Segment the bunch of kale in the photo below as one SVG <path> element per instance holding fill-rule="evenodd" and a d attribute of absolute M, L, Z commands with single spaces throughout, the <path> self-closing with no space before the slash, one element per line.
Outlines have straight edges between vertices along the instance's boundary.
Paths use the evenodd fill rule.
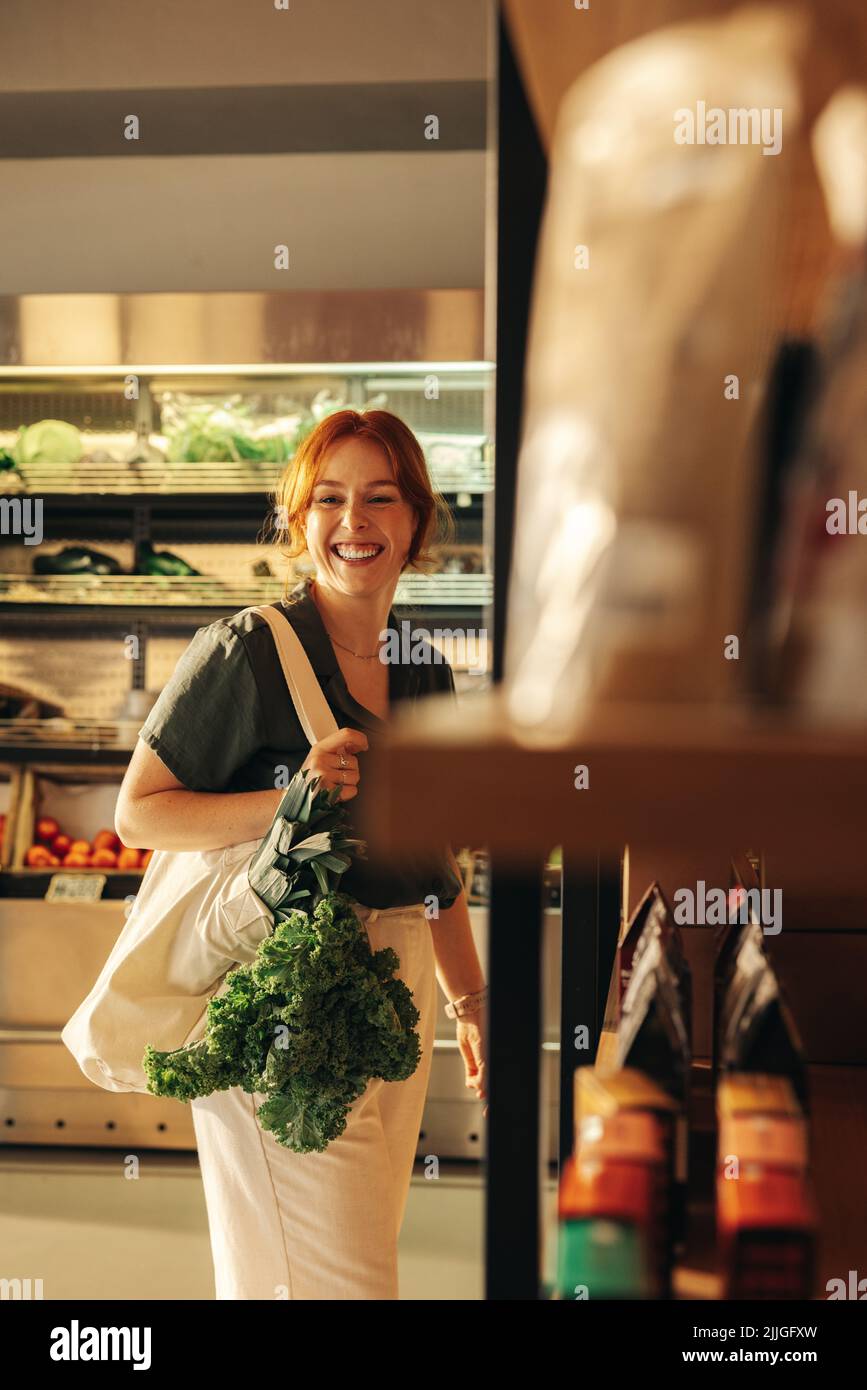
<path fill-rule="evenodd" d="M 143 1062 L 151 1093 L 186 1101 L 235 1086 L 267 1097 L 257 1110 L 260 1125 L 296 1153 L 320 1152 L 345 1129 L 348 1110 L 373 1077 L 395 1082 L 412 1076 L 420 1061 L 420 1041 L 414 1029 L 419 1017 L 407 985 L 395 976 L 401 962 L 393 949 L 371 951 L 367 934 L 349 898 L 335 887 L 350 861 L 347 851 L 363 852 L 363 843 L 346 837 L 338 787 L 326 794 L 301 772 L 295 776 L 247 873 L 252 888 L 274 912 L 274 932 L 259 945 L 255 960 L 228 973 L 225 989 L 209 1001 L 205 1034 L 200 1041 L 166 1053 L 147 1047 Z"/>

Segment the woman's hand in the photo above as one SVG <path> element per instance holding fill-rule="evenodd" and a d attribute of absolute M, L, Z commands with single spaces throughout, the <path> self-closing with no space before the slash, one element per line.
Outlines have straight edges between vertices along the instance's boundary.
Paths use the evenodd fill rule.
<path fill-rule="evenodd" d="M 368 740 L 363 732 L 349 728 L 342 728 L 313 745 L 301 769 L 308 770 L 321 779 L 321 788 L 327 791 L 338 785 L 341 789 L 338 800 L 345 801 L 356 796 L 360 775 L 357 757 L 353 754 L 368 750 Z"/>
<path fill-rule="evenodd" d="M 465 1068 L 465 1086 L 475 1090 L 479 1101 L 487 1100 L 486 1063 L 487 1021 L 486 1008 L 483 1006 L 472 1014 L 456 1019 L 456 1035 Z M 487 1116 L 489 1106 L 485 1105 L 483 1117 Z"/>

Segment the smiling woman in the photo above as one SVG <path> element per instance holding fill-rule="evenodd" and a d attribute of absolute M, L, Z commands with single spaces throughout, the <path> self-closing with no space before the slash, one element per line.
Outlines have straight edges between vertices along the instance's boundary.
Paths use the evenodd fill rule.
<path fill-rule="evenodd" d="M 309 551 L 317 566 L 323 556 L 310 550 L 311 522 L 315 542 L 326 527 L 319 528 L 319 519 L 330 513 L 337 521 L 330 539 L 334 557 L 339 558 L 337 547 L 349 547 L 343 563 L 352 565 L 352 551 L 360 544 L 386 545 L 385 538 L 377 533 L 377 519 L 403 501 L 414 515 L 414 522 L 401 570 L 411 564 L 418 569 L 433 562 L 429 547 L 437 540 L 451 539 L 455 526 L 446 503 L 431 487 L 423 452 L 413 433 L 395 414 L 381 410 L 362 412 L 346 409 L 328 415 L 302 444 L 286 469 L 275 494 L 275 535 L 289 561 Z M 346 523 L 345 505 L 348 492 L 354 492 L 354 507 L 348 520 L 361 523 L 352 530 Z M 366 528 L 365 518 L 376 524 Z"/>
<path fill-rule="evenodd" d="M 365 756 L 380 738 L 393 705 L 455 692 L 452 670 L 427 647 L 424 660 L 386 637 L 398 628 L 391 606 L 402 570 L 425 565 L 438 530 L 451 534 L 451 516 L 431 485 L 421 447 L 406 425 L 388 412 L 343 410 L 322 420 L 289 464 L 277 492 L 277 515 L 288 560 L 307 552 L 316 571 L 274 605 L 293 628 L 338 728 L 312 742 L 289 699 L 269 624 L 254 606 L 199 629 L 143 727 L 119 803 L 123 826 L 154 825 L 154 833 L 194 849 L 201 838 L 218 847 L 267 834 L 286 781 L 303 769 L 350 804 L 356 830 L 365 822 Z M 420 1060 L 412 1076 L 387 1083 L 377 1074 L 348 1112 L 346 1128 L 323 1153 L 297 1154 L 276 1141 L 256 1121 L 257 1096 L 237 1085 L 190 1101 L 206 1198 L 218 1298 L 272 1298 L 283 1288 L 291 1299 L 397 1298 L 397 1244 L 418 1142 L 433 1051 L 437 981 L 451 1004 L 466 1085 L 486 1100 L 484 975 L 476 950 L 460 871 L 448 846 L 432 846 L 425 856 L 391 856 L 368 832 L 365 849 L 341 876 L 340 889 L 361 919 L 373 949 L 389 948 L 419 1013 Z M 448 795 L 449 787 L 427 784 L 420 796 Z"/>
<path fill-rule="evenodd" d="M 327 470 L 340 476 L 316 481 L 306 522 L 307 549 L 319 569 L 327 565 L 338 570 L 375 569 L 379 577 L 394 571 L 398 559 L 401 567 L 406 563 L 417 516 L 393 477 L 370 477 L 382 470 L 381 449 L 373 440 L 351 437 L 340 440 L 329 452 Z"/>
<path fill-rule="evenodd" d="M 386 639 L 391 605 L 401 572 L 410 565 L 421 567 L 432 559 L 427 548 L 439 531 L 450 535 L 454 526 L 444 501 L 432 489 L 423 452 L 414 435 L 398 417 L 382 409 L 362 413 L 346 409 L 326 417 L 301 446 L 278 485 L 276 513 L 287 559 L 307 552 L 317 572 L 310 589 L 352 697 L 382 720 L 389 715 L 389 659 L 381 644 Z"/>

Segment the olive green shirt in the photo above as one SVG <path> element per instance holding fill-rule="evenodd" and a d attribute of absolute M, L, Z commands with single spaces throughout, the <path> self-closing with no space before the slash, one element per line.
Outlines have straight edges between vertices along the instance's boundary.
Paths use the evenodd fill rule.
<path fill-rule="evenodd" d="M 307 758 L 310 747 L 287 688 L 270 627 L 250 608 L 198 629 L 138 734 L 180 782 L 190 790 L 238 792 L 285 787 Z M 340 880 L 340 890 L 367 906 L 380 909 L 418 903 L 435 894 L 442 909 L 452 906 L 462 886 L 441 846 L 427 856 L 395 859 L 380 853 L 367 835 L 367 859 L 356 857 Z M 306 579 L 298 584 L 286 601 L 272 605 L 289 620 L 302 643 L 338 726 L 363 730 L 372 749 L 388 724 L 356 701 L 350 693 Z M 432 659 L 421 663 L 388 663 L 390 705 L 456 689 L 450 665 L 426 642 Z M 357 796 L 345 804 L 350 827 L 354 814 L 364 820 L 364 752 L 360 756 L 361 776 Z M 387 627 L 400 631 L 393 609 Z"/>

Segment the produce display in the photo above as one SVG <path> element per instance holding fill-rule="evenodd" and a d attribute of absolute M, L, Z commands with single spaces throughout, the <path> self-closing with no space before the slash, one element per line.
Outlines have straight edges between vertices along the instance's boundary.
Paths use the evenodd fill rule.
<path fill-rule="evenodd" d="M 344 403 L 321 391 L 309 410 L 292 403 L 291 408 L 279 415 L 265 413 L 257 400 L 236 395 L 218 400 L 205 400 L 170 391 L 163 394 L 163 416 L 168 462 L 235 462 L 248 461 L 280 464 L 289 461 L 302 438 L 309 433 L 322 415 Z M 79 464 L 163 463 L 163 454 L 149 442 L 149 437 L 140 433 L 130 453 L 123 457 L 101 447 L 86 453 L 80 431 L 71 423 L 47 418 L 20 429 L 10 449 L 0 450 L 0 470 L 40 465 L 73 466 Z"/>
<path fill-rule="evenodd" d="M 146 575 L 193 576 L 200 573 L 180 557 L 169 551 L 155 551 L 149 541 L 140 542 L 138 567 L 134 572 Z"/>
<path fill-rule="evenodd" d="M 100 575 L 119 574 L 123 572 L 120 563 L 111 556 L 84 546 L 67 546 L 53 554 L 34 556 L 33 568 L 34 573 L 63 575 L 92 574 Z"/>
<path fill-rule="evenodd" d="M 36 822 L 34 830 L 34 842 L 26 851 L 25 860 L 27 868 L 42 869 L 50 867 L 115 869 L 123 871 L 144 870 L 152 857 L 153 850 L 129 847 L 123 844 L 113 830 L 100 830 L 91 841 L 81 838 L 74 838 L 62 831 L 57 821 L 50 817 L 41 817 Z"/>
<path fill-rule="evenodd" d="M 246 461 L 284 463 L 290 459 L 302 437 L 312 428 L 315 421 L 299 411 L 281 418 L 262 419 L 254 414 L 254 403 L 234 396 L 218 403 L 189 400 L 179 393 L 167 393 L 163 397 L 164 428 L 170 462 L 235 462 Z"/>
<path fill-rule="evenodd" d="M 33 566 L 34 573 L 50 575 L 120 575 L 126 572 L 118 561 L 112 556 L 85 546 L 67 546 L 52 554 L 35 556 Z M 139 558 L 137 566 L 131 573 L 153 576 L 194 576 L 200 573 L 180 557 L 170 551 L 154 549 L 150 542 L 142 541 L 139 548 Z"/>
<path fill-rule="evenodd" d="M 210 999 L 204 1038 L 169 1052 L 147 1047 L 143 1062 L 151 1093 L 185 1101 L 236 1086 L 266 1096 L 257 1110 L 258 1122 L 283 1145 L 299 1153 L 321 1152 L 345 1130 L 349 1107 L 374 1076 L 394 1082 L 412 1076 L 420 1060 L 420 1041 L 414 1027 L 420 1018 L 407 985 L 396 974 L 401 961 L 391 948 L 371 951 L 369 937 L 348 896 L 335 889 L 350 861 L 346 849 L 364 850 L 363 843 L 344 835 L 345 812 L 337 801 L 340 788 L 317 792 L 318 780 L 300 772 L 292 779 L 266 838 L 247 870 L 250 886 L 274 913 L 274 931 L 260 943 L 255 960 L 229 972 L 226 991 Z"/>
<path fill-rule="evenodd" d="M 42 463 L 66 465 L 74 465 L 80 461 L 83 451 L 80 433 L 76 427 L 66 422 L 52 419 L 46 419 L 21 428 L 11 451 L 15 463 L 20 467 L 30 464 Z"/>

